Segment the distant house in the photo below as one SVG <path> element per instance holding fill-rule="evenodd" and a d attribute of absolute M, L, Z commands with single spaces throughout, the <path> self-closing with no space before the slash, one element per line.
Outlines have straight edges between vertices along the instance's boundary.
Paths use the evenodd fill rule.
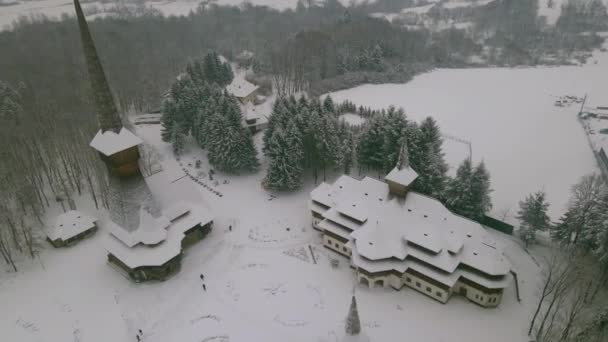
<path fill-rule="evenodd" d="M 101 158 L 108 167 L 112 173 L 116 174 L 121 177 L 128 177 L 134 175 L 139 174 L 139 151 L 138 146 L 144 142 L 129 130 L 123 127 L 118 133 L 110 130 L 103 131 L 99 130 L 98 132 L 90 143 L 91 147 L 98 151 Z"/>
<path fill-rule="evenodd" d="M 491 239 L 480 224 L 452 213 L 438 200 L 414 192 L 410 189 L 417 176 L 416 172 L 408 167 L 394 169 L 386 179 L 387 183 L 366 177 L 359 181 L 344 174 L 332 185 L 323 183 L 311 192 L 312 227 L 323 233 L 323 243 L 325 247 L 350 259 L 351 266 L 355 269 L 357 281 L 371 287 L 391 287 L 398 290 L 405 286 L 424 294 L 442 303 L 446 303 L 454 295 L 460 295 L 483 307 L 495 307 L 500 304 L 504 290 L 510 282 L 510 265 L 499 246 Z"/>
<path fill-rule="evenodd" d="M 243 115 L 245 124 L 250 130 L 252 134 L 254 134 L 264 129 L 268 126 L 268 121 L 267 117 L 263 114 L 259 112 L 261 109 L 250 102 L 249 102 L 242 106 Z"/>
<path fill-rule="evenodd" d="M 251 83 L 244 79 L 240 78 L 239 79 L 235 78 L 235 79 L 231 84 L 226 87 L 226 91 L 237 98 L 241 103 L 241 104 L 252 103 L 254 102 L 260 88 L 256 85 Z"/>
<path fill-rule="evenodd" d="M 97 219 L 93 217 L 84 214 L 79 211 L 71 210 L 60 215 L 56 218 L 54 223 L 46 230 L 47 239 L 55 248 L 68 246 L 72 245 L 85 238 L 94 234 L 98 230 L 96 223 Z"/>
<path fill-rule="evenodd" d="M 235 57 L 235 59 L 239 66 L 243 68 L 248 68 L 252 63 L 254 57 L 254 53 L 250 51 L 246 50 L 244 50 Z"/>
<path fill-rule="evenodd" d="M 185 177 L 170 181 L 165 172 L 160 172 L 146 178 L 146 182 L 160 207 L 160 215 L 155 217 L 145 210 L 141 209 L 139 225 L 136 229 L 130 231 L 109 221 L 109 234 L 104 242 L 107 253 L 108 263 L 136 282 L 156 280 L 163 281 L 180 270 L 184 250 L 204 238 L 212 230 L 213 218 L 209 211 L 200 201 L 200 195 L 192 186 L 189 179 Z"/>

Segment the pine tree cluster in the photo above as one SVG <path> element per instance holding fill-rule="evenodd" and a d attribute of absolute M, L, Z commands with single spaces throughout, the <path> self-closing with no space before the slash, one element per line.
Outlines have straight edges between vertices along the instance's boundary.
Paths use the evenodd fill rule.
<path fill-rule="evenodd" d="M 456 213 L 475 220 L 481 220 L 485 214 L 492 207 L 490 195 L 491 190 L 490 185 L 490 176 L 483 161 L 479 163 L 476 167 L 473 167 L 471 159 L 467 158 L 461 164 L 457 170 L 456 177 L 448 181 L 445 192 L 445 202 L 447 207 L 452 211 Z"/>
<path fill-rule="evenodd" d="M 264 144 L 263 151 L 269 160 L 269 169 L 263 184 L 268 188 L 278 190 L 289 190 L 298 188 L 301 184 L 302 175 L 305 169 L 311 169 L 316 183 L 318 176 L 318 172 L 322 170 L 325 180 L 325 171 L 329 168 L 339 168 L 348 173 L 354 161 L 353 155 L 355 143 L 354 136 L 344 123 L 339 123 L 335 106 L 330 96 L 322 102 L 317 99 L 310 100 L 303 96 L 298 99 L 293 96 L 279 99 L 275 102 L 268 127 L 263 136 Z"/>
<path fill-rule="evenodd" d="M 210 53 L 204 58 L 203 63 L 196 62 L 187 66 L 185 74 L 181 75 L 171 88 L 169 97 L 163 104 L 161 123 L 162 127 L 161 134 L 163 141 L 172 143 L 174 152 L 179 155 L 183 152 L 185 137 L 191 134 L 200 147 L 207 149 L 209 162 L 220 171 L 235 173 L 242 171 L 254 172 L 260 167 L 250 131 L 242 123 L 242 116 L 240 107 L 236 99 L 221 88 L 222 84 L 229 83 L 232 77 L 232 72 L 228 73 L 222 70 L 231 67 L 226 63 L 221 63 L 216 53 Z"/>
<path fill-rule="evenodd" d="M 357 152 L 359 165 L 387 174 L 397 163 L 402 142 L 406 141 L 409 154 L 409 161 L 412 168 L 418 172 L 419 176 L 414 185 L 414 190 L 441 199 L 443 194 L 447 178 L 448 167 L 442 151 L 442 140 L 439 128 L 434 119 L 429 116 L 419 124 L 407 120 L 403 110 L 391 107 L 387 110 L 373 114 L 360 137 Z"/>

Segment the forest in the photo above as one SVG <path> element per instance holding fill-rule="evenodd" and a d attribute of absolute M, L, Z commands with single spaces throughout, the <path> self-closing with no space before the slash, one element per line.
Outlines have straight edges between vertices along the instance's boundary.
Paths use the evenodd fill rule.
<path fill-rule="evenodd" d="M 545 56 L 561 56 L 558 62 L 567 63 L 576 52 L 590 51 L 603 41 L 594 33 L 606 28 L 606 8 L 596 0 L 582 8 L 573 0 L 569 1 L 555 27 L 548 27 L 537 17 L 538 2 L 525 0 L 499 0 L 475 8 L 432 10 L 428 15 L 433 18 L 456 18 L 474 21 L 474 29 L 467 31 L 453 28 L 437 31 L 424 28 L 413 30 L 394 22 L 370 17 L 370 13 L 398 10 L 409 2 L 384 0 L 345 7 L 335 0 L 319 4 L 300 2 L 295 10 L 279 11 L 265 7 L 247 4 L 237 7 L 204 3 L 187 17 L 165 17 L 150 9 L 92 20 L 90 26 L 115 99 L 123 115 L 160 109 L 175 114 L 171 120 L 167 114 L 163 123 L 165 140 L 178 139 L 191 133 L 206 150 L 219 169 L 236 172 L 257 170 L 258 160 L 251 148 L 251 139 L 234 118 L 229 126 L 217 116 L 205 116 L 195 110 L 186 116 L 181 108 L 189 105 L 178 98 L 178 88 L 194 90 L 193 95 L 214 98 L 209 104 L 227 113 L 236 110 L 234 99 L 224 94 L 221 89 L 232 76 L 225 75 L 214 81 L 191 78 L 175 83 L 176 76 L 188 68 L 195 77 L 200 60 L 211 50 L 231 60 L 243 50 L 254 51 L 253 69 L 257 76 L 271 79 L 275 92 L 283 97 L 275 106 L 273 118 L 264 138 L 264 152 L 273 165 L 288 163 L 293 166 L 293 175 L 286 179 L 277 176 L 272 166 L 264 182 L 270 188 L 296 188 L 302 172 L 309 169 L 316 176 L 330 167 L 348 171 L 354 166 L 383 173 L 396 161 L 400 143 L 407 144 L 412 164 L 422 175 L 417 190 L 433 195 L 460 191 L 445 175 L 445 165 L 437 139 L 438 133 L 431 118 L 420 123 L 408 122 L 396 108 L 370 115 L 369 128 L 360 133 L 340 126 L 334 117 L 349 105 L 288 97 L 299 90 L 316 95 L 365 83 L 406 82 L 416 74 L 438 67 L 467 67 L 471 57 L 490 50 L 484 65 L 531 65 L 546 62 Z M 44 210 L 56 201 L 66 208 L 72 207 L 74 194 L 89 194 L 97 207 L 107 206 L 107 182 L 105 171 L 87 145 L 96 128 L 75 18 L 65 17 L 60 22 L 41 18 L 23 18 L 10 29 L 0 32 L 0 152 L 3 162 L 0 168 L 0 191 L 6 194 L 0 204 L 1 225 L 0 246 L 5 261 L 10 262 L 10 250 L 35 252 L 36 242 L 31 231 L 40 223 Z M 216 129 L 217 138 L 234 137 L 235 148 L 250 151 L 247 163 L 230 162 L 207 138 L 208 127 L 230 127 L 231 135 Z M 483 165 L 473 166 L 464 163 L 456 176 L 466 180 L 476 173 L 485 174 Z M 455 210 L 467 211 L 456 198 L 443 198 Z M 478 203 L 486 203 L 471 211 L 471 216 L 488 209 L 490 204 L 482 196 Z M 281 149 L 291 145 L 296 151 L 287 155 Z M 161 102 L 168 91 L 174 100 Z M 481 188 L 489 190 L 489 183 L 480 180 Z M 357 109 L 362 116 L 369 110 Z"/>

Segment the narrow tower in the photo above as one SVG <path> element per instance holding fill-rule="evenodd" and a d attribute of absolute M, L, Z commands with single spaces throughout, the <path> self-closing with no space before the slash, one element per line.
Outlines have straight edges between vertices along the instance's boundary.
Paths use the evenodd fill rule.
<path fill-rule="evenodd" d="M 88 71 L 98 121 L 100 129 L 89 145 L 96 149 L 112 174 L 122 177 L 128 177 L 139 174 L 139 154 L 138 145 L 142 143 L 141 139 L 123 126 L 112 96 L 106 77 L 101 64 L 87 23 L 84 16 L 79 0 L 74 0 L 74 4 L 84 53 Z"/>
<path fill-rule="evenodd" d="M 399 197 L 405 197 L 418 175 L 414 170 L 410 168 L 409 159 L 409 152 L 407 146 L 407 142 L 403 139 L 400 149 L 399 159 L 395 168 L 393 168 L 385 178 L 386 183 L 388 184 L 390 193 Z"/>
<path fill-rule="evenodd" d="M 74 4 L 78 22 L 83 50 L 85 57 L 95 105 L 97 112 L 97 116 L 101 131 L 104 132 L 110 130 L 118 134 L 123 127 L 109 88 L 105 74 L 102 67 L 84 15 L 79 0 L 74 0 Z"/>

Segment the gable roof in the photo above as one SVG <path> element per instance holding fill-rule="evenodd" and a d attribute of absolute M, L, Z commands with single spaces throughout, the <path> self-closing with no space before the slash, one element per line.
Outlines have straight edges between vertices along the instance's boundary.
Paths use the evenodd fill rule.
<path fill-rule="evenodd" d="M 239 98 L 242 98 L 248 96 L 259 88 L 257 85 L 253 84 L 242 78 L 235 78 L 232 83 L 227 86 L 226 89 L 229 93 Z"/>
<path fill-rule="evenodd" d="M 110 130 L 103 132 L 100 129 L 98 132 L 90 143 L 90 146 L 106 156 L 110 156 L 126 149 L 143 143 L 142 140 L 126 128 L 122 127 L 118 134 Z"/>

